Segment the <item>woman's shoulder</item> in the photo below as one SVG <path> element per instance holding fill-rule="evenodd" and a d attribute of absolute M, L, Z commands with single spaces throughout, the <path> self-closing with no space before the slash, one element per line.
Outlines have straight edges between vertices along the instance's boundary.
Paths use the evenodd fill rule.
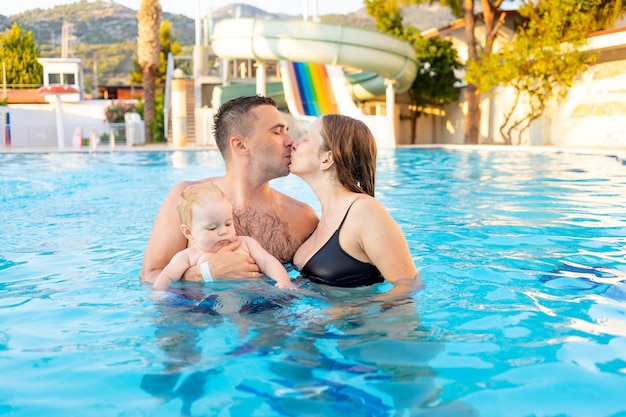
<path fill-rule="evenodd" d="M 389 217 L 389 213 L 379 200 L 371 196 L 364 194 L 356 197 L 351 206 L 347 214 L 347 219 L 351 218 L 356 219 L 363 223 L 367 222 L 367 224 L 381 222 L 379 221 L 388 217 Z"/>
<path fill-rule="evenodd" d="M 355 193 L 353 198 L 354 198 L 353 202 L 351 206 L 351 210 L 359 211 L 364 211 L 366 212 L 370 210 L 375 210 L 379 209 L 383 207 L 379 200 L 367 194 L 361 194 Z"/>

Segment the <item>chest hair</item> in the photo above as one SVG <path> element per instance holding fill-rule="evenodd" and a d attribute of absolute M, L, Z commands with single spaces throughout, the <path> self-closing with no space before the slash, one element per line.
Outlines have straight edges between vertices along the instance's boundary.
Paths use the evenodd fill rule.
<path fill-rule="evenodd" d="M 259 242 L 264 249 L 277 258 L 282 263 L 291 262 L 294 254 L 300 244 L 290 231 L 288 225 L 279 215 L 275 210 L 261 211 L 250 208 L 245 209 L 234 209 L 234 218 L 235 228 L 238 234 L 242 236 L 250 236 Z"/>

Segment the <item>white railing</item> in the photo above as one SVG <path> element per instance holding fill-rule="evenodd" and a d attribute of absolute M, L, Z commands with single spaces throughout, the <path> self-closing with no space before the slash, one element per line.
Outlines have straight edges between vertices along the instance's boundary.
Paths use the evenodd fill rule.
<path fill-rule="evenodd" d="M 64 149 L 88 149 L 94 147 L 94 138 L 98 147 L 107 147 L 114 151 L 116 146 L 132 146 L 138 144 L 143 144 L 143 121 L 136 123 L 112 123 L 72 125 L 65 125 Z M 0 126 L 0 148 L 17 148 L 38 147 L 47 148 L 58 148 L 56 124 L 50 123 L 12 124 Z"/>

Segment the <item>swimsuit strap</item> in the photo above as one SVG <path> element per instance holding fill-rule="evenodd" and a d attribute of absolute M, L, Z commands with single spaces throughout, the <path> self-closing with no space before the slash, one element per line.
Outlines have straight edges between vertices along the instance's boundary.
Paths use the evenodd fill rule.
<path fill-rule="evenodd" d="M 336 230 L 336 231 L 340 230 L 343 224 L 347 217 L 347 215 L 350 210 L 352 206 L 360 197 L 361 196 L 358 196 L 352 201 L 347 210 L 340 224 Z M 317 229 L 318 226 L 316 226 L 314 230 L 307 236 L 307 239 L 310 238 Z"/>
<path fill-rule="evenodd" d="M 355 198 L 349 206 L 337 230 L 340 230 L 347 217 L 348 214 L 352 206 L 361 196 L 359 196 Z"/>

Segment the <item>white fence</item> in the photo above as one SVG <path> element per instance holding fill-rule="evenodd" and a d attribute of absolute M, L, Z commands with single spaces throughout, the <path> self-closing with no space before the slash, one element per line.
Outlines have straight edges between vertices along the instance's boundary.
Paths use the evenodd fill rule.
<path fill-rule="evenodd" d="M 143 144 L 145 141 L 143 121 L 140 120 L 132 123 L 112 123 L 72 125 L 66 124 L 64 128 L 64 134 L 63 143 L 66 148 L 84 148 L 97 146 L 108 145 L 113 148 L 117 145 L 128 146 Z M 17 148 L 30 147 L 57 147 L 57 129 L 54 123 L 7 124 L 0 121 L 0 148 L 5 147 Z"/>

